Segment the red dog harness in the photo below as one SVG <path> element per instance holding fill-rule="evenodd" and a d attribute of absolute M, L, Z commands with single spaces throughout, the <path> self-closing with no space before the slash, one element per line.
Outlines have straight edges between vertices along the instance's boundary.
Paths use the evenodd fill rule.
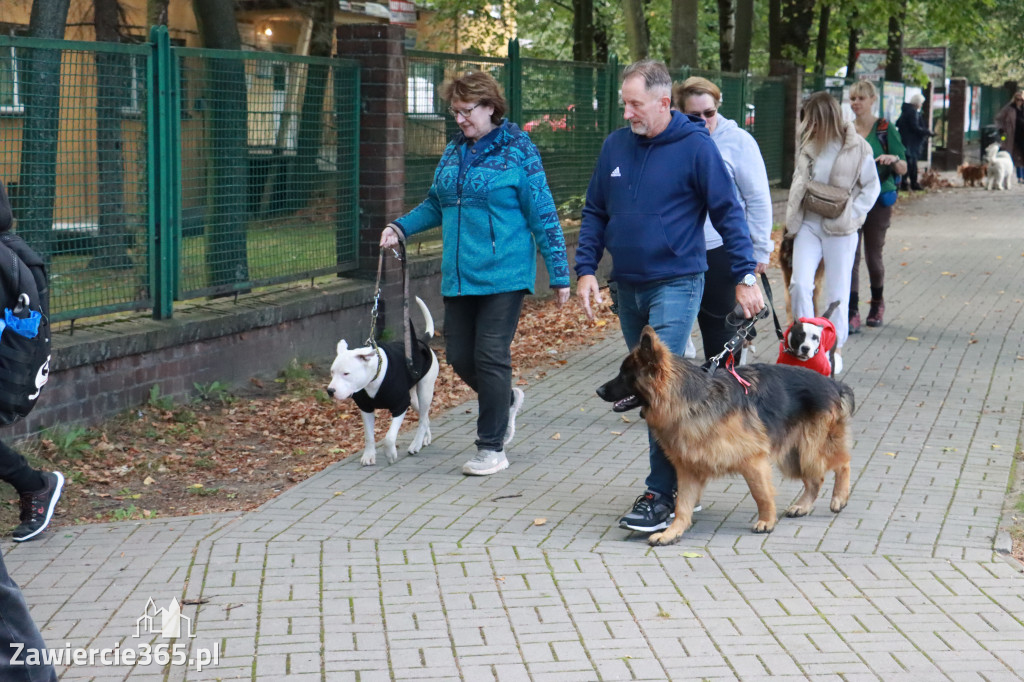
<path fill-rule="evenodd" d="M 789 365 L 811 369 L 828 377 L 832 377 L 832 368 L 829 353 L 836 341 L 836 332 L 833 323 L 826 318 L 799 318 L 798 322 L 813 324 L 823 328 L 818 351 L 814 356 L 805 361 L 798 359 L 788 348 L 787 344 L 792 325 L 786 329 L 783 340 L 780 341 L 780 349 L 777 364 Z"/>

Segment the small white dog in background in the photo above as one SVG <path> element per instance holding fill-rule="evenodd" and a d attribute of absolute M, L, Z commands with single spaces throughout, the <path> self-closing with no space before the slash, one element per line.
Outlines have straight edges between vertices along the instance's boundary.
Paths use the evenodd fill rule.
<path fill-rule="evenodd" d="M 986 189 L 1010 190 L 1015 173 L 1012 157 L 1007 151 L 1000 151 L 999 143 L 992 143 L 986 148 L 985 159 L 987 166 Z"/>
<path fill-rule="evenodd" d="M 349 349 L 344 339 L 337 344 L 337 356 L 331 368 L 332 377 L 326 393 L 335 400 L 342 401 L 352 397 L 360 408 L 364 426 L 365 446 L 360 462 L 364 467 L 376 464 L 375 423 L 374 409 L 386 409 L 392 414 L 392 422 L 381 445 L 390 464 L 397 461 L 397 435 L 410 404 L 419 416 L 418 429 L 407 451 L 412 456 L 431 443 L 429 412 L 439 371 L 439 361 L 426 342 L 434 334 L 434 324 L 428 308 L 420 298 L 416 297 L 416 301 L 425 318 L 426 326 L 423 336 L 413 339 L 413 360 L 422 374 L 418 382 L 413 383 L 406 368 L 404 342 L 400 340 L 383 344 L 376 349 L 372 347 Z"/>

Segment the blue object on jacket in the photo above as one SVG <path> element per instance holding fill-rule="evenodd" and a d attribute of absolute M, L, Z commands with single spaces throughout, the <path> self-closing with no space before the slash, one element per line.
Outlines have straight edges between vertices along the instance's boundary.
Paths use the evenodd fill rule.
<path fill-rule="evenodd" d="M 594 274 L 606 248 L 614 259 L 611 279 L 637 285 L 648 284 L 707 271 L 704 224 L 709 213 L 730 258 L 733 280 L 738 283 L 756 268 L 749 230 L 731 178 L 720 153 L 701 120 L 673 111 L 669 127 L 653 138 L 635 134 L 628 128 L 617 129 L 606 138 L 587 191 L 575 267 L 578 276 Z"/>
<path fill-rule="evenodd" d="M 486 295 L 522 290 L 534 291 L 536 276 L 536 253 L 539 248 L 548 270 L 551 288 L 569 287 L 569 272 L 563 233 L 537 148 L 526 133 L 504 119 L 498 129 L 467 149 L 461 148 L 469 142 L 460 131 L 447 146 L 435 171 L 433 183 L 425 200 L 417 207 L 393 223 L 407 236 L 442 225 L 442 292 L 443 296 Z M 466 167 L 459 173 L 464 151 L 467 157 Z"/>

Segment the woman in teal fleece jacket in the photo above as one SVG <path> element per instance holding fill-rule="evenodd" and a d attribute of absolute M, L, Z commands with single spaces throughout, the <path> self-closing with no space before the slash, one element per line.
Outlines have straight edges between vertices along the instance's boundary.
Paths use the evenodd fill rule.
<path fill-rule="evenodd" d="M 534 291 L 537 249 L 543 256 L 559 307 L 569 298 L 569 273 L 563 234 L 538 151 L 525 132 L 503 118 L 507 105 L 498 82 L 487 73 L 472 71 L 444 85 L 442 94 L 461 130 L 445 148 L 426 199 L 415 209 L 385 227 L 380 242 L 382 249 L 439 224 L 442 228 L 442 293 L 444 297 L 446 356 L 456 373 L 478 394 L 477 455 L 463 466 L 464 475 L 489 475 L 509 467 L 504 448 L 514 436 L 515 418 L 524 398 L 522 390 L 511 386 L 511 343 L 516 330 L 524 296 Z"/>

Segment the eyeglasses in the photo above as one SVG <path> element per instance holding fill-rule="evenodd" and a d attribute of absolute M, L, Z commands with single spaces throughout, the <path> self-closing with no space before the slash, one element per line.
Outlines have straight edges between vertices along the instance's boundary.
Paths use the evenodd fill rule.
<path fill-rule="evenodd" d="M 713 108 L 702 111 L 689 111 L 685 112 L 686 114 L 707 119 L 713 118 L 717 113 L 717 108 Z"/>
<path fill-rule="evenodd" d="M 478 102 L 478 103 L 466 109 L 457 109 L 450 107 L 447 110 L 450 115 L 457 118 L 457 117 L 461 116 L 465 119 L 468 119 L 474 110 L 482 104 Z"/>

